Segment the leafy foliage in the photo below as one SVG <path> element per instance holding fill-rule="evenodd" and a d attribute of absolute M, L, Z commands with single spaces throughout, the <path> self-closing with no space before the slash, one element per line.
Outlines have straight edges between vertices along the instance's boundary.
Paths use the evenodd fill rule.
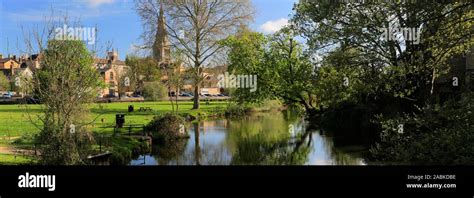
<path fill-rule="evenodd" d="M 473 16 L 472 3 L 466 2 L 433 2 L 427 3 L 423 1 L 396 2 L 351 2 L 347 3 L 323 1 L 301 1 L 295 7 L 296 13 L 292 20 L 296 30 L 306 39 L 310 51 L 326 58 L 339 51 L 337 58 L 342 58 L 341 62 L 336 59 L 328 61 L 334 63 L 343 63 L 338 66 L 355 66 L 359 71 L 358 79 L 364 81 L 365 87 L 361 87 L 357 92 L 369 91 L 368 94 L 382 95 L 387 93 L 394 97 L 401 98 L 423 105 L 431 96 L 435 90 L 436 79 L 441 75 L 446 74 L 451 68 L 447 63 L 454 56 L 466 53 L 472 47 L 474 40 L 472 27 L 474 23 Z M 415 40 L 401 35 L 395 35 L 397 39 L 388 39 L 382 37 L 384 30 L 392 28 L 413 28 L 421 31 L 418 44 Z M 357 56 L 348 56 L 342 53 L 352 54 L 355 49 Z"/>
<path fill-rule="evenodd" d="M 98 89 L 102 85 L 97 71 L 91 66 L 93 63 L 93 57 L 81 41 L 50 40 L 41 63 L 41 69 L 36 72 L 34 78 L 28 83 L 36 91 L 38 98 L 44 103 L 42 110 L 44 115 L 39 118 L 43 125 L 37 139 L 41 153 L 39 162 L 42 164 L 53 165 L 70 165 L 83 164 L 91 142 L 93 138 L 89 133 L 85 122 L 88 110 L 85 105 L 94 101 Z"/>
<path fill-rule="evenodd" d="M 146 130 L 152 132 L 153 138 L 157 140 L 162 143 L 166 144 L 171 143 L 171 144 L 181 138 L 185 137 L 186 135 L 187 134 L 181 134 L 180 130 L 183 130 L 184 124 L 184 119 L 181 117 L 177 115 L 169 113 L 159 117 L 155 117 L 153 121 L 152 121 L 146 126 Z M 186 131 L 184 129 L 183 133 Z"/>
<path fill-rule="evenodd" d="M 10 83 L 7 77 L 2 73 L 0 73 L 0 90 L 5 91 L 9 89 L 10 89 Z"/>
<path fill-rule="evenodd" d="M 474 98 L 472 93 L 463 96 L 460 101 L 450 100 L 440 107 L 428 106 L 423 109 L 421 114 L 406 115 L 399 118 L 386 120 L 382 122 L 383 130 L 381 136 L 381 141 L 372 148 L 371 152 L 375 160 L 387 163 L 443 165 L 465 165 L 474 163 L 474 146 L 471 145 L 474 140 Z M 403 126 L 401 134 L 400 132 L 400 126 Z"/>
<path fill-rule="evenodd" d="M 144 88 L 144 83 L 148 82 L 152 82 L 159 79 L 161 75 L 156 62 L 153 58 L 143 58 L 136 56 L 127 56 L 125 61 L 126 65 L 130 67 L 128 74 L 130 78 L 130 83 L 134 91 L 141 93 Z"/>
<path fill-rule="evenodd" d="M 160 82 L 146 82 L 148 83 L 144 83 L 143 94 L 143 95 L 146 100 L 155 101 L 161 100 L 167 97 L 168 95 L 168 91 L 166 87 Z"/>
<path fill-rule="evenodd" d="M 302 46 L 293 36 L 290 29 L 285 29 L 275 35 L 265 36 L 262 34 L 250 31 L 243 27 L 237 35 L 229 38 L 222 43 L 229 48 L 228 58 L 229 62 L 229 71 L 236 75 L 257 75 L 257 91 L 253 92 L 247 89 L 238 89 L 233 92 L 233 95 L 239 103 L 261 103 L 267 100 L 276 99 L 280 99 L 288 103 L 303 105 L 307 109 L 313 108 L 311 103 L 312 97 L 312 87 L 311 76 L 313 73 L 313 67 L 310 63 L 308 57 L 303 54 Z"/>

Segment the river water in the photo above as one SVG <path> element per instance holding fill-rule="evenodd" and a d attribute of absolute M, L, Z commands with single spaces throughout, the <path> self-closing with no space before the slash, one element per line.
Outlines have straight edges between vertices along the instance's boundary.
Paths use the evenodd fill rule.
<path fill-rule="evenodd" d="M 344 137 L 335 137 L 320 130 L 306 130 L 307 122 L 301 117 L 294 115 L 288 111 L 283 112 L 259 113 L 244 118 L 234 119 L 219 119 L 188 123 L 186 127 L 190 137 L 170 145 L 154 145 L 151 154 L 144 154 L 131 161 L 129 165 L 258 165 L 366 165 L 364 157 L 368 148 L 358 145 L 347 145 L 348 139 L 341 141 L 346 143 L 340 145 L 336 142 Z"/>

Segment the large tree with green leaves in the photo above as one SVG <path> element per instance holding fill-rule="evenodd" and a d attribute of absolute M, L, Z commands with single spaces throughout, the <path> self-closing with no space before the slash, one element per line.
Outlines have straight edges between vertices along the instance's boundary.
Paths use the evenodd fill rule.
<path fill-rule="evenodd" d="M 233 95 L 241 102 L 262 102 L 267 99 L 280 99 L 289 104 L 299 104 L 307 110 L 314 110 L 316 106 L 313 88 L 313 66 L 309 60 L 309 57 L 303 52 L 303 45 L 296 40 L 290 29 L 286 28 L 273 35 L 265 36 L 259 33 L 252 32 L 245 28 L 241 28 L 240 32 L 235 36 L 229 38 L 223 43 L 229 48 L 228 53 L 229 71 L 234 74 L 251 75 L 257 75 L 257 92 L 252 92 L 248 89 L 237 89 Z"/>
<path fill-rule="evenodd" d="M 148 82 L 152 82 L 160 80 L 161 74 L 159 70 L 156 66 L 156 62 L 153 58 L 149 57 L 144 58 L 132 55 L 131 56 L 127 56 L 125 61 L 127 66 L 131 67 L 128 72 L 128 76 L 130 77 L 130 81 L 131 89 L 138 93 L 143 95 L 144 83 Z"/>
<path fill-rule="evenodd" d="M 37 140 L 39 144 L 40 156 L 39 163 L 50 165 L 70 165 L 83 164 L 92 138 L 87 128 L 88 124 L 88 109 L 86 105 L 94 101 L 98 91 L 102 84 L 99 78 L 99 73 L 92 67 L 93 63 L 93 56 L 88 50 L 82 41 L 54 40 L 48 40 L 46 48 L 42 49 L 43 55 L 41 63 L 41 70 L 36 71 L 32 79 L 28 83 L 35 91 L 36 95 L 41 102 L 41 110 L 42 114 L 38 117 L 41 123 L 40 130 Z"/>
<path fill-rule="evenodd" d="M 269 89 L 264 89 L 264 87 L 269 88 L 271 84 L 276 83 L 272 81 L 265 81 L 262 79 L 268 79 L 271 74 L 273 72 L 264 66 L 266 51 L 267 39 L 263 34 L 250 31 L 246 26 L 241 26 L 238 33 L 234 36 L 232 36 L 222 41 L 222 45 L 227 47 L 228 72 L 231 74 L 252 75 L 257 75 L 257 92 L 250 92 L 249 89 L 242 89 L 228 88 L 232 93 L 234 99 L 241 104 L 246 102 L 249 103 L 255 103 L 262 102 L 267 98 L 272 96 Z"/>
<path fill-rule="evenodd" d="M 392 96 L 423 104 L 435 91 L 436 79 L 450 70 L 448 62 L 454 55 L 461 55 L 467 52 L 474 42 L 472 25 L 474 14 L 471 1 L 454 2 L 396 1 L 382 3 L 369 1 L 359 2 L 302 1 L 295 5 L 295 7 L 296 13 L 292 20 L 297 30 L 307 40 L 310 50 L 324 57 L 336 50 L 349 51 L 358 50 L 358 55 L 348 59 L 350 65 L 360 68 L 364 74 L 361 79 L 367 84 L 376 85 L 372 90 L 378 94 L 388 91 Z M 395 39 L 387 39 L 382 37 L 385 30 L 395 28 L 414 28 L 421 31 L 419 43 L 415 40 L 400 34 L 395 34 Z"/>
<path fill-rule="evenodd" d="M 8 76 L 6 76 L 2 73 L 0 73 L 0 90 L 3 91 L 8 91 L 6 90 L 10 89 L 10 83 L 7 77 Z"/>

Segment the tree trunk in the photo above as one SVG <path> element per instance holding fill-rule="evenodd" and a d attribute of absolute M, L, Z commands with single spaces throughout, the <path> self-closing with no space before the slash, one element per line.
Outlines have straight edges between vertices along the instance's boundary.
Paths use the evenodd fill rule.
<path fill-rule="evenodd" d="M 176 107 L 176 111 L 178 114 L 179 110 L 178 97 L 178 95 L 179 91 L 177 87 L 175 93 L 175 97 L 176 101 L 175 99 Z"/>
<path fill-rule="evenodd" d="M 199 109 L 199 85 L 195 85 L 194 92 L 194 100 L 193 109 Z"/>

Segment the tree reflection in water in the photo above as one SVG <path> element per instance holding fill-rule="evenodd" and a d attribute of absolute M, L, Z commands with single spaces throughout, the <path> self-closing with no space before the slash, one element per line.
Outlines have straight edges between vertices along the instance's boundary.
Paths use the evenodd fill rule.
<path fill-rule="evenodd" d="M 362 157 L 354 155 L 350 147 L 339 147 L 335 145 L 336 138 L 331 137 L 330 133 L 319 134 L 317 130 L 306 130 L 307 123 L 301 116 L 292 114 L 288 112 L 274 112 L 270 113 L 258 113 L 248 117 L 237 119 L 229 119 L 209 120 L 198 122 L 188 123 L 190 138 L 168 145 L 156 145 L 153 149 L 153 153 L 146 162 L 147 165 L 344 165 L 348 164 L 352 165 L 361 164 Z M 289 131 L 290 125 L 294 126 L 295 132 L 293 136 Z M 136 161 L 130 163 L 140 165 L 146 160 Z"/>

